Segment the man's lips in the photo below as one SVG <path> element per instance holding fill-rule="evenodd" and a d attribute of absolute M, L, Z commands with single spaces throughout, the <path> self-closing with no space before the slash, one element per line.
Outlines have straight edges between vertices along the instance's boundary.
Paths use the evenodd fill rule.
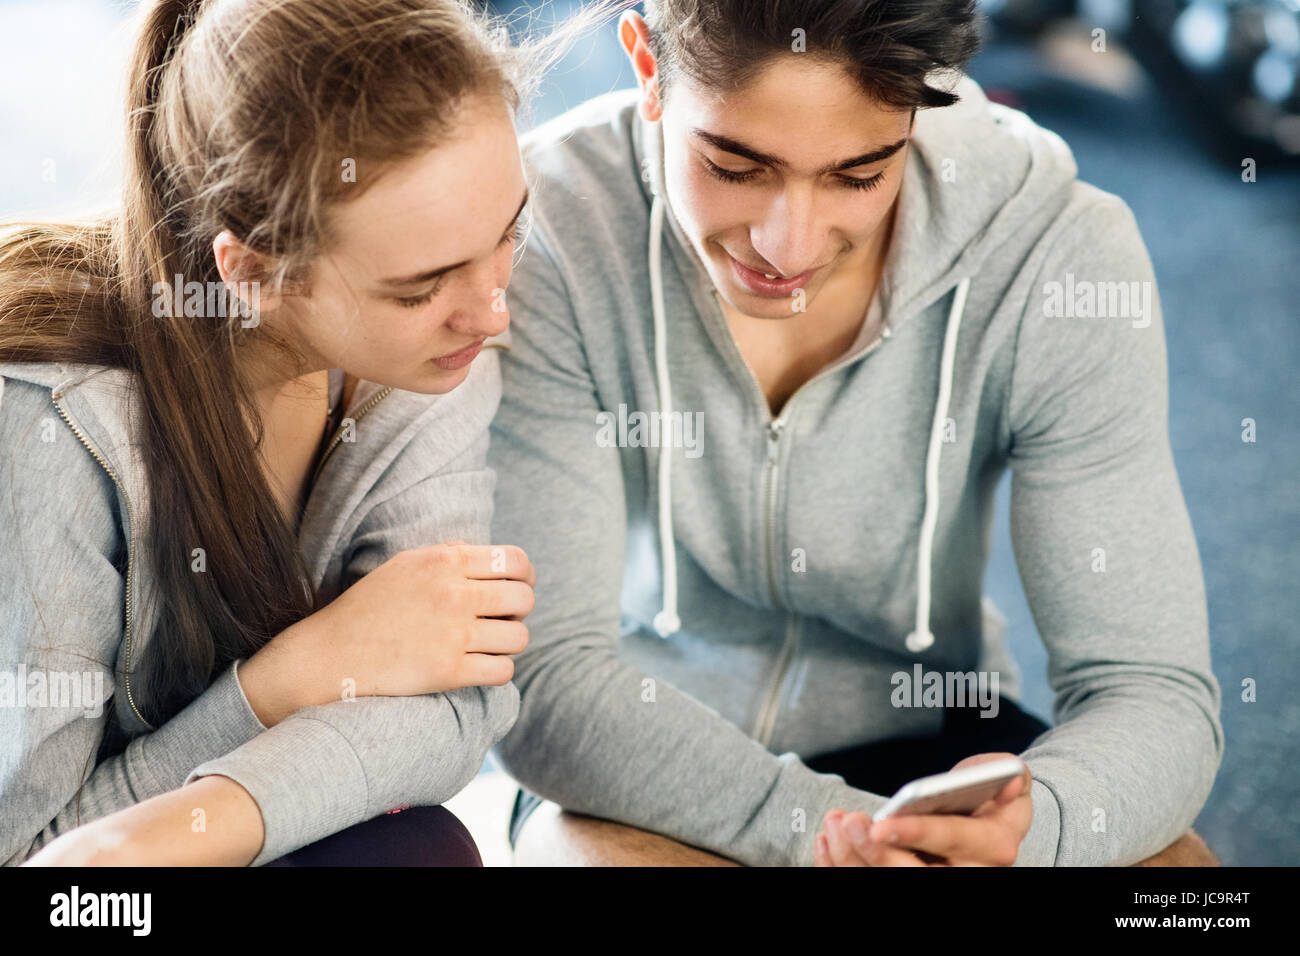
<path fill-rule="evenodd" d="M 450 354 L 431 359 L 431 363 L 445 370 L 454 370 L 462 368 L 471 363 L 481 350 L 484 339 L 466 348 Z"/>
<path fill-rule="evenodd" d="M 768 278 L 768 274 L 747 266 L 728 254 L 733 267 L 733 271 L 741 285 L 756 295 L 773 298 L 787 298 L 806 285 L 819 269 L 815 268 L 790 278 Z"/>

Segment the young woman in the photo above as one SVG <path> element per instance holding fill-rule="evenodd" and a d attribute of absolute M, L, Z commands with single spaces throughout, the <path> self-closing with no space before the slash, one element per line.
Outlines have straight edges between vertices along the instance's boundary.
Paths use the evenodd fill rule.
<path fill-rule="evenodd" d="M 357 863 L 478 863 L 472 839 L 440 804 L 465 786 L 518 712 L 510 656 L 525 648 L 534 574 L 521 549 L 488 546 L 494 476 L 486 467 L 487 428 L 500 396 L 496 355 L 488 341 L 508 327 L 503 297 L 526 193 L 513 124 L 517 55 L 454 0 L 164 0 L 147 6 L 131 65 L 123 204 L 111 218 L 75 224 L 22 224 L 7 231 L 0 246 L 0 646 L 10 705 L 0 709 L 0 861 L 38 864 L 288 864 L 345 858 Z"/>

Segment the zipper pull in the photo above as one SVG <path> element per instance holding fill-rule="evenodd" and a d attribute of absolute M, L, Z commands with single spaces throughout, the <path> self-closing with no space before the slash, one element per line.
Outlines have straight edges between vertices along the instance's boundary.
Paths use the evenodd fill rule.
<path fill-rule="evenodd" d="M 779 419 L 774 419 L 768 423 L 767 427 L 768 435 L 768 459 L 769 463 L 776 464 L 778 457 L 778 444 L 781 431 L 784 426 L 784 422 Z"/>

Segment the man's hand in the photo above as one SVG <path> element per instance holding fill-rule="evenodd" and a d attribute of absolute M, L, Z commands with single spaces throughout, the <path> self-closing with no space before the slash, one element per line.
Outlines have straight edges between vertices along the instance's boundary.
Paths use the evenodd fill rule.
<path fill-rule="evenodd" d="M 865 813 L 833 810 L 825 815 L 823 830 L 817 835 L 814 864 L 818 866 L 969 866 L 990 865 L 1009 866 L 1014 862 L 1032 821 L 1031 776 L 1027 768 L 1025 774 L 1008 783 L 997 796 L 985 802 L 971 815 L 944 814 L 900 815 L 875 824 Z M 1008 753 L 985 753 L 966 758 L 954 765 L 953 770 L 1015 755 Z"/>

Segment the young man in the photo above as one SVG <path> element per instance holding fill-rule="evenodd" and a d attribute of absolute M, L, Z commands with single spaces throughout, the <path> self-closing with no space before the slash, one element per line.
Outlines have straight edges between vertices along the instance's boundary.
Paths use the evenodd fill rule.
<path fill-rule="evenodd" d="M 1224 748 L 1199 558 L 1168 445 L 1164 331 L 1150 263 L 1131 213 L 1121 200 L 1080 182 L 1066 145 L 1016 112 L 990 104 L 969 79 L 945 94 L 934 71 L 962 68 L 976 46 L 973 4 L 853 0 L 653 0 L 619 26 L 641 89 L 599 98 L 536 131 L 526 146 L 535 181 L 531 236 L 510 292 L 514 324 L 490 459 L 498 474 L 495 535 L 523 545 L 539 570 L 530 646 L 516 665 L 522 712 L 498 756 L 523 787 L 595 822 L 550 808 L 522 829 L 529 861 L 706 862 L 694 846 L 745 864 L 1134 864 L 1181 840 L 1209 792 Z M 1004 468 L 1013 469 L 1011 529 L 1024 587 L 1048 652 L 1056 725 L 1050 729 L 1015 706 L 1015 670 L 981 592 L 995 487 Z M 1031 770 L 970 817 L 919 816 L 872 825 L 869 816 L 907 779 L 1017 752 Z M 538 799 L 524 792 L 516 806 L 515 837 Z"/>

